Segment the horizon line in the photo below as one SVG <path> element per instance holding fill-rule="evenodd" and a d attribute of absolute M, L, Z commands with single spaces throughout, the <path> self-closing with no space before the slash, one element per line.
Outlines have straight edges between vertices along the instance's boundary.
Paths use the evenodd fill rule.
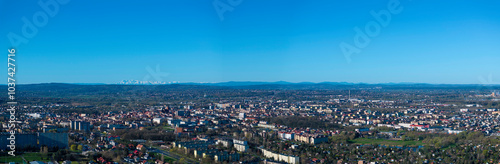
<path fill-rule="evenodd" d="M 356 82 L 338 82 L 332 81 L 314 82 L 306 81 L 300 82 L 278 81 L 234 81 L 212 82 L 180 82 L 175 81 L 171 82 L 151 83 L 124 84 L 120 82 L 118 83 L 80 83 L 58 82 L 52 82 L 32 83 L 16 84 L 19 85 L 29 85 L 52 84 L 60 84 L 83 85 L 175 85 L 175 84 L 179 85 L 192 84 L 202 84 L 208 85 L 212 84 L 235 83 L 267 83 L 271 84 L 276 83 L 301 84 L 306 83 L 312 84 L 333 83 L 345 84 L 354 85 L 386 85 L 390 84 L 397 85 L 419 85 L 417 84 L 424 85 L 476 85 L 491 86 L 500 85 L 500 84 L 489 84 L 467 83 L 468 84 L 462 83 L 463 84 L 457 83 L 436 83 L 414 82 L 386 82 L 378 83 Z M 252 85 L 263 85 L 261 84 L 249 84 Z M 151 82 L 158 82 L 156 81 L 148 81 Z M 0 84 L 1 85 L 8 85 L 6 84 Z M 282 85 L 287 85 L 285 84 L 279 84 Z M 137 81 L 139 80 L 134 80 Z"/>

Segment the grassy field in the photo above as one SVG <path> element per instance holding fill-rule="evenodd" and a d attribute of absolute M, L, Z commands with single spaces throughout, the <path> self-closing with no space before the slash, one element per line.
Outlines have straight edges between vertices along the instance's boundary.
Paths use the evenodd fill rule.
<path fill-rule="evenodd" d="M 23 161 L 21 157 L 22 156 L 1 156 L 0 159 L 0 163 L 6 163 L 11 162 L 22 163 Z"/>
<path fill-rule="evenodd" d="M 425 145 L 420 141 L 400 141 L 394 140 L 378 139 L 360 138 L 356 138 L 358 139 L 350 140 L 349 141 L 349 142 L 357 144 L 366 145 L 368 144 L 373 145 L 380 145 L 397 146 L 418 146 Z"/>
<path fill-rule="evenodd" d="M 23 154 L 24 158 L 29 161 L 46 161 L 50 161 L 50 157 L 53 155 L 50 153 L 46 155 L 44 155 L 40 153 L 25 153 L 27 154 Z M 43 157 L 43 160 L 42 159 Z"/>
<path fill-rule="evenodd" d="M 43 155 L 39 153 L 26 153 L 22 155 L 10 156 L 4 156 L 0 157 L 0 163 L 5 163 L 12 162 L 21 163 L 23 162 L 22 157 L 29 161 L 44 161 L 44 162 L 51 161 L 47 159 L 48 155 Z M 42 159 L 43 156 L 43 160 Z"/>
<path fill-rule="evenodd" d="M 177 161 L 176 160 L 170 157 L 166 156 L 164 156 L 164 160 L 169 163 L 172 163 L 173 161 Z M 159 157 L 158 159 L 160 159 Z M 153 162 L 154 164 L 154 161 Z"/>
<path fill-rule="evenodd" d="M 176 130 L 174 129 L 169 126 L 163 126 L 164 131 L 165 130 L 174 131 Z"/>

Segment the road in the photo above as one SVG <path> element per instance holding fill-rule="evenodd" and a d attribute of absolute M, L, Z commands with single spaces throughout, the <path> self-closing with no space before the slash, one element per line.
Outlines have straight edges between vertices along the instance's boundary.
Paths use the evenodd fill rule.
<path fill-rule="evenodd" d="M 23 157 L 25 156 L 21 156 L 21 158 L 22 158 L 24 162 L 29 163 L 29 161 L 28 161 Z"/>

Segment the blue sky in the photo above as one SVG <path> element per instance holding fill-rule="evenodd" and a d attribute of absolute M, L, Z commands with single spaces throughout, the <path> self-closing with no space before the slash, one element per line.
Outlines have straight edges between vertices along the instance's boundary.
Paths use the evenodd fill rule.
<path fill-rule="evenodd" d="M 401 12 L 392 14 L 388 26 L 382 26 L 366 47 L 359 48 L 360 52 L 351 55 L 349 62 L 339 46 L 343 42 L 354 46 L 355 27 L 362 29 L 370 22 L 376 20 L 369 12 L 388 10 L 388 5 L 396 2 L 388 0 L 364 1 L 360 0 L 344 1 L 319 0 L 315 1 L 295 0 L 244 0 L 239 4 L 231 4 L 226 0 L 220 0 L 220 4 L 227 4 L 233 10 L 224 12 L 222 21 L 213 5 L 214 0 L 115 1 L 99 1 L 95 0 L 81 1 L 72 0 L 65 4 L 58 3 L 58 11 L 52 16 L 35 1 L 0 0 L 0 45 L 6 50 L 14 45 L 17 51 L 17 81 L 22 84 L 55 82 L 74 83 L 116 83 L 122 80 L 154 80 L 146 69 L 151 68 L 169 75 L 159 78 L 163 81 L 198 82 L 257 81 L 321 82 L 325 81 L 378 83 L 401 82 L 467 84 L 500 83 L 500 1 L 462 1 L 399 0 Z M 23 35 L 23 17 L 33 24 L 33 16 L 38 19 L 37 33 L 30 38 Z M 25 38 L 27 42 L 16 45 L 8 39 L 10 33 Z M 58 2 L 49 0 L 41 0 L 41 2 Z M 45 13 L 47 21 L 43 23 Z"/>

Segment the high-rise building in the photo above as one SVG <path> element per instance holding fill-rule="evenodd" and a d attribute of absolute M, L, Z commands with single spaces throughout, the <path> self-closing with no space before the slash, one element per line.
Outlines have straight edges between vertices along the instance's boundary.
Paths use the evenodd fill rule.
<path fill-rule="evenodd" d="M 70 121 L 70 129 L 75 130 L 76 130 L 86 133 L 90 133 L 90 124 L 89 122 L 81 121 Z"/>

